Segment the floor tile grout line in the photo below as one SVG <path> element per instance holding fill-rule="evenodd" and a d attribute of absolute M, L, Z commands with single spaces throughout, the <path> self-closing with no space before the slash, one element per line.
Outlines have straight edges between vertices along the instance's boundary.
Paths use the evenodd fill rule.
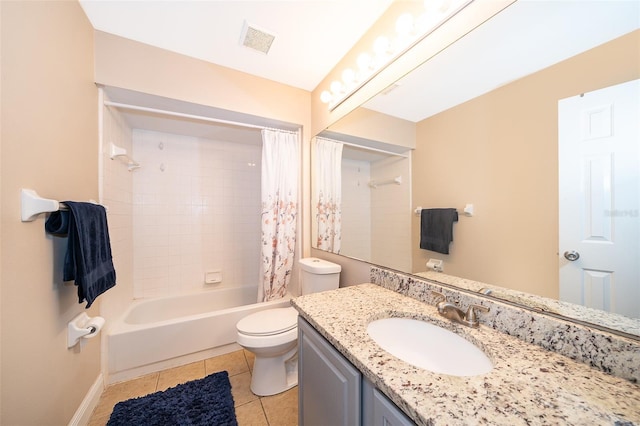
<path fill-rule="evenodd" d="M 270 422 L 265 409 L 264 407 L 263 400 L 262 398 L 259 398 L 259 400 L 266 423 L 267 421 L 267 426 L 270 426 Z"/>

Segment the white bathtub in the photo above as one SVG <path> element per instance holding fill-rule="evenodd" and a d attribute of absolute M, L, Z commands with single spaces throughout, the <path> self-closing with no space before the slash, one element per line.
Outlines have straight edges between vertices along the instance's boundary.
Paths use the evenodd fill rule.
<path fill-rule="evenodd" d="M 201 293 L 134 301 L 123 315 L 121 320 L 111 327 L 107 335 L 108 366 L 110 382 L 123 380 L 171 366 L 181 364 L 180 360 L 189 360 L 185 356 L 202 353 L 206 356 L 206 351 L 236 343 L 236 324 L 241 318 L 258 311 L 270 308 L 290 306 L 290 296 L 276 301 L 256 303 L 257 293 L 256 285 L 236 288 L 221 288 Z M 240 348 L 233 346 L 226 352 Z"/>

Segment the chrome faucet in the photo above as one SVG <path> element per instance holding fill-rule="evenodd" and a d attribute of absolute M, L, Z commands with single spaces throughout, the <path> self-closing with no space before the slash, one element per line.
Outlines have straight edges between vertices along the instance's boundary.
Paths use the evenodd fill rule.
<path fill-rule="evenodd" d="M 489 312 L 489 308 L 476 304 L 470 304 L 466 312 L 466 313 L 462 310 L 454 303 L 447 301 L 445 295 L 436 291 L 431 291 L 437 298 L 436 307 L 440 315 L 455 322 L 471 327 L 478 327 L 479 323 L 476 312 L 476 310 L 480 310 L 484 312 Z"/>

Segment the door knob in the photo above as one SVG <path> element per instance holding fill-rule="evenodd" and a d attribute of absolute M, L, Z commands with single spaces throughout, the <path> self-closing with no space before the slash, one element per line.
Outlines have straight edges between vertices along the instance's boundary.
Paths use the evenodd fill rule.
<path fill-rule="evenodd" d="M 564 254 L 564 256 L 567 260 L 572 261 L 579 259 L 580 255 L 578 252 L 574 251 L 565 251 Z"/>

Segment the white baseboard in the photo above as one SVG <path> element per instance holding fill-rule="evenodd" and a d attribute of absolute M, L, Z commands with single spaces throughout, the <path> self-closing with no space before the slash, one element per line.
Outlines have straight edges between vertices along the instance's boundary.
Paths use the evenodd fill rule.
<path fill-rule="evenodd" d="M 94 383 L 91 387 L 70 421 L 68 426 L 84 426 L 88 424 L 92 414 L 98 404 L 104 388 L 104 379 L 102 373 L 100 373 Z"/>

